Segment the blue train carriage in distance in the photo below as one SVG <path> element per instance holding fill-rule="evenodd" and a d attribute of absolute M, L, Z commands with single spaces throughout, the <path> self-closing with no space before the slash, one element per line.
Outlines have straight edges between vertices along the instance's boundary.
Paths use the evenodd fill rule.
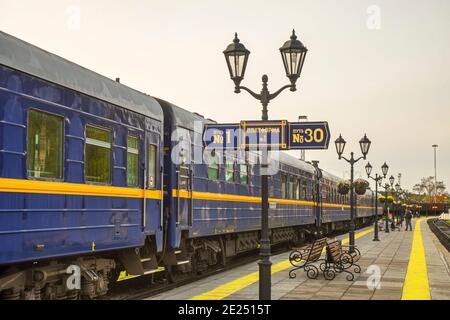
<path fill-rule="evenodd" d="M 205 270 L 211 266 L 219 264 L 225 265 L 228 260 L 242 253 L 259 248 L 261 211 L 259 156 L 258 152 L 247 152 L 238 161 L 238 154 L 231 152 L 223 152 L 219 154 L 206 154 L 213 160 L 208 163 L 203 161 L 202 131 L 205 124 L 214 122 L 198 114 L 190 112 L 161 99 L 157 99 L 164 112 L 164 208 L 165 242 L 163 260 L 165 265 L 178 272 L 186 273 Z M 269 190 L 270 203 L 269 214 L 272 244 L 302 241 L 306 238 L 319 236 L 329 231 L 348 228 L 350 217 L 348 197 L 338 196 L 336 189 L 340 179 L 326 172 L 321 182 L 323 196 L 319 196 L 316 191 L 316 170 L 311 164 L 297 159 L 285 153 L 279 152 L 279 171 L 270 177 Z"/>
<path fill-rule="evenodd" d="M 7 299 L 67 299 L 81 297 L 94 297 L 106 293 L 109 281 L 117 279 L 118 270 L 125 270 L 130 274 L 141 274 L 158 270 L 157 254 L 163 249 L 162 221 L 163 111 L 155 99 L 4 33 L 0 32 L 0 298 Z M 71 273 L 82 276 L 70 286 L 66 281 Z"/>
<path fill-rule="evenodd" d="M 321 219 L 321 232 L 326 235 L 335 230 L 340 230 L 349 228 L 350 216 L 350 194 L 342 195 L 338 193 L 337 188 L 338 183 L 345 180 L 325 171 L 321 171 L 323 172 L 320 184 L 320 200 L 318 203 Z M 364 195 L 356 195 L 355 224 L 358 226 L 362 226 L 370 224 L 373 220 L 375 215 L 375 195 L 368 189 Z M 378 215 L 382 215 L 382 209 L 379 204 Z"/>
<path fill-rule="evenodd" d="M 157 99 L 164 112 L 164 173 L 164 207 L 167 237 L 163 260 L 165 265 L 181 273 L 200 272 L 218 264 L 224 265 L 230 259 L 241 253 L 257 249 L 260 237 L 261 200 L 260 195 L 260 175 L 258 163 L 259 155 L 255 152 L 245 152 L 239 155 L 235 152 L 224 152 L 212 153 L 204 150 L 202 142 L 203 125 L 214 121 L 195 113 L 190 112 L 161 99 Z M 308 206 L 304 208 L 298 205 L 306 201 L 282 199 L 281 187 L 281 174 L 272 177 L 271 185 L 271 202 L 270 217 L 273 243 L 295 240 L 296 236 L 292 226 L 314 224 L 312 193 L 312 166 L 302 163 L 295 163 L 309 168 L 310 172 L 304 174 L 304 189 L 309 198 Z M 292 167 L 286 169 L 301 175 L 301 169 Z M 211 161 L 203 161 L 204 157 L 210 157 Z"/>

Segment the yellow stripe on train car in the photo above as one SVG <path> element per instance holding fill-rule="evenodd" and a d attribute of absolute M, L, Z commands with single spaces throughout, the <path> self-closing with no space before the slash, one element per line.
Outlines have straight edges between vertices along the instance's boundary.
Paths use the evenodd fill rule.
<path fill-rule="evenodd" d="M 193 191 L 182 190 L 172 189 L 172 197 L 187 198 L 192 198 L 196 200 L 223 201 L 236 202 L 261 203 L 261 197 L 249 196 L 238 195 L 232 194 L 223 194 L 207 192 Z M 300 205 L 307 206 L 314 206 L 316 203 L 312 201 L 298 200 L 291 199 L 269 198 L 269 202 L 273 203 L 282 204 Z M 341 209 L 346 208 L 350 208 L 350 205 L 343 204 L 323 203 L 322 206 L 329 208 L 337 208 Z M 361 206 L 357 206 L 357 208 L 364 209 L 371 209 L 374 207 Z"/>
<path fill-rule="evenodd" d="M 137 188 L 133 188 L 110 186 L 101 186 L 97 185 L 81 184 L 62 182 L 27 180 L 3 178 L 0 178 L 0 192 L 31 193 L 53 194 L 70 195 L 97 196 L 136 198 L 143 198 L 145 193 L 145 198 L 162 200 L 162 194 L 161 190 L 146 190 Z"/>

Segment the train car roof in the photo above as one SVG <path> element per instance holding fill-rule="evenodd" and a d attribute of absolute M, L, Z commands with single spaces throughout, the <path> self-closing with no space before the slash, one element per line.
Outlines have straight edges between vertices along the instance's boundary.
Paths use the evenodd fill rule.
<path fill-rule="evenodd" d="M 309 163 L 302 160 L 296 158 L 284 152 L 279 152 L 279 161 L 284 164 L 290 165 L 290 166 L 298 168 L 306 172 L 314 174 L 315 172 L 315 168 Z"/>
<path fill-rule="evenodd" d="M 200 115 L 189 111 L 173 104 L 165 100 L 154 97 L 160 104 L 164 111 L 169 112 L 171 116 L 173 123 L 176 127 L 182 127 L 194 131 L 194 121 L 201 121 L 202 125 L 210 123 L 214 123 L 214 121 L 210 119 L 207 119 Z"/>
<path fill-rule="evenodd" d="M 280 160 L 281 163 L 289 165 L 310 173 L 315 174 L 315 170 L 313 165 L 311 163 L 298 159 L 291 155 L 287 153 L 283 152 L 279 152 L 280 156 L 279 160 Z M 339 177 L 324 170 L 322 170 L 322 177 L 329 180 L 333 181 L 338 182 L 342 181 L 343 179 Z"/>
<path fill-rule="evenodd" d="M 133 89 L 58 56 L 10 35 L 0 31 L 0 64 L 62 86 L 85 94 L 130 110 L 161 121 L 163 120 L 163 113 L 158 103 L 153 97 Z"/>
<path fill-rule="evenodd" d="M 326 171 L 322 170 L 322 177 L 329 180 L 337 182 L 343 181 L 345 179 L 340 178 L 337 176 Z"/>

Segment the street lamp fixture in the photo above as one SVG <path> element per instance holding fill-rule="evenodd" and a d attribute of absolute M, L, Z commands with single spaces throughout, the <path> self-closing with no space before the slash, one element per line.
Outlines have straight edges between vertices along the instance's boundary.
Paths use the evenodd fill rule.
<path fill-rule="evenodd" d="M 340 160 L 343 153 L 345 147 L 346 141 L 342 138 L 341 133 L 338 138 L 335 141 L 336 150 L 339 158 Z"/>
<path fill-rule="evenodd" d="M 364 136 L 359 142 L 361 150 L 361 152 L 363 155 L 364 159 L 366 159 L 366 155 L 367 155 L 370 148 L 371 142 L 367 137 L 366 134 Z"/>
<path fill-rule="evenodd" d="M 389 179 L 390 185 L 392 188 L 393 186 L 395 179 L 393 175 L 391 175 Z"/>
<path fill-rule="evenodd" d="M 307 48 L 298 40 L 294 30 L 293 31 L 290 40 L 286 41 L 280 50 L 286 75 L 291 82 L 271 94 L 268 89 L 268 75 L 262 75 L 262 89 L 260 93 L 256 93 L 248 88 L 240 85 L 244 77 L 250 51 L 240 42 L 236 32 L 233 42 L 223 51 L 226 61 L 230 76 L 235 85 L 234 92 L 239 93 L 243 90 L 248 92 L 251 96 L 260 101 L 263 107 L 262 112 L 262 121 L 268 121 L 268 111 L 267 107 L 270 101 L 276 97 L 283 91 L 288 88 L 292 91 L 296 91 L 296 82 L 301 74 L 307 51 Z M 271 274 L 269 226 L 269 222 L 268 211 L 269 207 L 268 196 L 268 175 L 264 170 L 261 176 L 261 234 L 260 249 L 259 274 L 259 296 L 260 300 L 271 300 Z M 262 150 L 261 163 L 262 170 L 267 168 L 268 158 L 268 150 Z"/>
<path fill-rule="evenodd" d="M 374 232 L 374 237 L 373 241 L 379 241 L 378 231 L 378 186 L 382 187 L 381 186 L 381 182 L 382 180 L 386 175 L 389 167 L 386 163 L 386 162 L 381 166 L 383 175 L 381 175 L 375 174 L 375 177 L 371 176 L 372 169 L 372 165 L 368 162 L 365 167 L 368 178 L 369 178 L 375 181 L 375 211 Z M 387 199 L 385 199 L 386 203 Z"/>
<path fill-rule="evenodd" d="M 291 35 L 290 40 L 286 41 L 283 46 L 279 49 L 281 54 L 286 74 L 292 84 L 291 91 L 295 91 L 295 84 L 301 73 L 307 52 L 307 48 L 298 40 L 295 34 L 295 30 L 293 30 Z"/>
<path fill-rule="evenodd" d="M 382 166 L 382 173 L 384 177 L 385 179 L 388 172 L 389 167 L 386 163 L 386 161 Z"/>
<path fill-rule="evenodd" d="M 372 171 L 372 164 L 371 166 L 370 162 L 368 162 L 365 167 L 366 172 L 368 177 L 369 177 Z"/>
<path fill-rule="evenodd" d="M 341 135 L 335 140 L 336 151 L 338 155 L 338 159 L 343 159 L 349 163 L 351 167 L 350 186 L 350 209 L 351 217 L 350 221 L 349 242 L 350 252 L 354 252 L 355 242 L 355 208 L 354 183 L 354 164 L 362 159 L 366 159 L 366 157 L 370 148 L 371 142 L 367 137 L 366 134 L 364 136 L 359 142 L 362 154 L 364 154 L 360 157 L 355 159 L 353 151 L 350 154 L 350 159 L 348 159 L 342 155 L 345 147 L 346 142 Z"/>
<path fill-rule="evenodd" d="M 246 67 L 250 51 L 246 49 L 244 45 L 240 41 L 238 38 L 237 33 L 235 33 L 235 37 L 233 41 L 223 52 L 225 56 L 231 79 L 234 81 L 236 88 L 238 88 L 240 84 L 244 77 Z"/>

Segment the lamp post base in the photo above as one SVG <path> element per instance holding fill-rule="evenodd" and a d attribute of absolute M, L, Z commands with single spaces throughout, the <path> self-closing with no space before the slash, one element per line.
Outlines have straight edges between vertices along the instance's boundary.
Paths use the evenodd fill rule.
<path fill-rule="evenodd" d="M 349 232 L 349 249 L 350 253 L 352 253 L 354 252 L 355 242 L 355 234 L 354 227 L 355 229 L 354 225 L 351 230 Z"/>
<path fill-rule="evenodd" d="M 373 241 L 380 241 L 379 238 L 378 233 L 379 235 L 378 220 L 376 217 L 374 224 L 374 236 Z"/>
<path fill-rule="evenodd" d="M 259 268 L 259 300 L 271 300 L 271 266 L 272 264 L 270 260 L 270 242 L 266 240 L 266 241 L 262 240 L 261 243 L 260 261 L 258 262 Z"/>

